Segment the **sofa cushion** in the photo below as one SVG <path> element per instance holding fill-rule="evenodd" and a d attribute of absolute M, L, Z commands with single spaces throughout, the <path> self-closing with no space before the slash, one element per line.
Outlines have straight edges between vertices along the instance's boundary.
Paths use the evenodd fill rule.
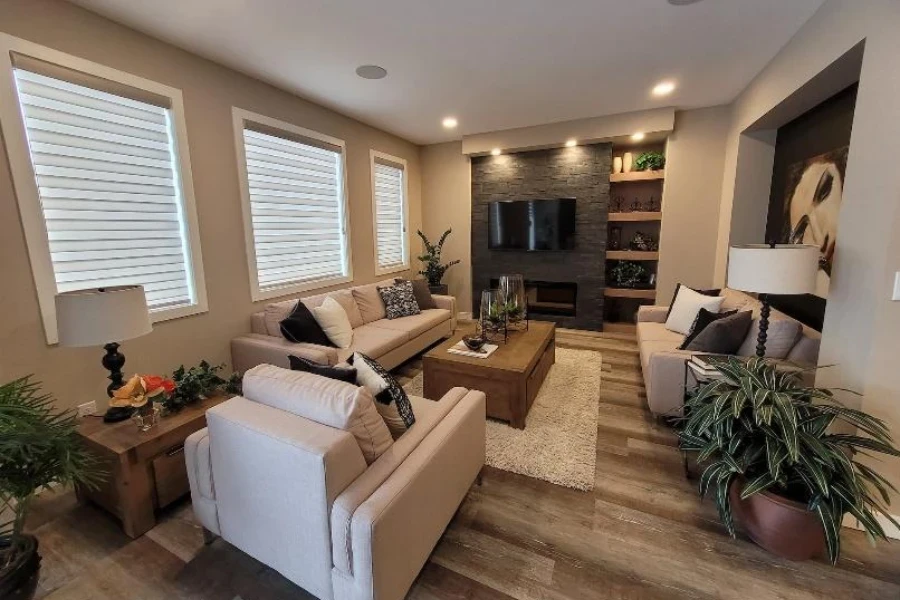
<path fill-rule="evenodd" d="M 725 298 L 720 309 L 721 310 L 753 310 L 756 314 L 753 316 L 758 316 L 758 312 L 761 304 L 757 299 L 744 292 L 728 288 L 724 288 L 720 295 Z"/>
<path fill-rule="evenodd" d="M 718 296 L 707 296 L 685 286 L 680 286 L 674 302 L 671 307 L 665 324 L 666 328 L 686 335 L 690 330 L 701 308 L 705 308 L 712 312 L 719 312 L 722 303 L 725 298 Z"/>
<path fill-rule="evenodd" d="M 718 312 L 713 312 L 701 307 L 696 318 L 679 349 L 686 349 L 697 336 L 711 324 L 715 321 L 737 314 L 737 310 Z M 743 334 L 742 336 L 736 347 L 743 341 Z"/>
<path fill-rule="evenodd" d="M 372 464 L 394 443 L 390 433 L 376 409 L 374 399 L 370 391 L 366 388 L 312 374 L 284 369 L 270 365 L 260 365 L 247 371 L 243 378 L 243 397 L 297 415 L 315 422 L 349 432 L 354 436 L 367 463 Z"/>
<path fill-rule="evenodd" d="M 305 372 L 349 383 L 356 385 L 357 373 L 357 369 L 343 365 L 339 365 L 335 366 L 323 365 L 305 358 L 289 355 L 290 366 L 291 370 Z"/>
<path fill-rule="evenodd" d="M 426 437 L 450 412 L 466 394 L 466 390 L 462 388 L 453 388 L 437 402 L 414 396 L 409 398 L 417 418 L 415 424 L 405 433 L 368 469 L 342 492 L 334 502 L 331 514 L 331 524 L 333 561 L 336 568 L 345 573 L 352 573 L 351 538 L 351 520 L 357 508 L 372 495 L 418 446 Z"/>
<path fill-rule="evenodd" d="M 441 323 L 450 319 L 451 315 L 450 311 L 446 309 L 426 309 L 415 315 L 390 320 L 384 319 L 371 323 L 370 326 L 394 331 L 404 332 L 408 334 L 408 339 L 414 338 L 426 332 Z"/>
<path fill-rule="evenodd" d="M 350 348 L 341 350 L 338 355 L 339 360 L 346 361 L 356 350 L 376 359 L 407 342 L 410 338 L 405 331 L 400 331 L 377 327 L 374 323 L 364 325 L 354 330 L 354 336 L 353 343 Z"/>
<path fill-rule="evenodd" d="M 330 297 L 325 299 L 321 305 L 312 309 L 312 313 L 316 320 L 332 343 L 339 348 L 349 348 L 353 339 L 353 329 L 346 312 L 342 306 L 333 298 Z"/>
<path fill-rule="evenodd" d="M 786 358 L 802 334 L 802 328 L 799 322 L 785 318 L 770 318 L 765 347 L 765 357 L 773 359 L 782 359 Z M 738 356 L 754 356 L 756 352 L 757 341 L 759 333 L 759 318 L 754 318 L 748 333 L 737 352 Z"/>
<path fill-rule="evenodd" d="M 413 293 L 417 303 L 421 310 L 438 308 L 426 280 L 422 279 L 412 280 L 408 280 L 401 278 L 397 278 L 395 282 L 411 281 L 413 288 Z"/>
<path fill-rule="evenodd" d="M 644 374 L 645 382 L 649 380 L 649 365 L 650 357 L 657 352 L 674 351 L 678 349 L 679 342 L 656 340 L 649 340 L 640 343 L 639 350 L 641 363 Z M 649 393 L 649 385 L 648 390 Z"/>
<path fill-rule="evenodd" d="M 280 325 L 283 320 L 290 316 L 297 304 L 297 300 L 287 300 L 266 305 L 263 318 L 265 322 L 266 333 L 270 336 L 281 338 L 282 336 Z"/>
<path fill-rule="evenodd" d="M 355 352 L 348 362 L 356 368 L 357 379 L 355 383 L 369 389 L 374 395 L 376 408 L 384 420 L 395 440 L 408 430 L 415 422 L 415 416 L 408 397 L 405 391 L 385 368 L 374 359 L 360 352 Z"/>
<path fill-rule="evenodd" d="M 386 315 L 386 319 L 394 319 L 419 314 L 421 310 L 413 292 L 413 286 L 410 281 L 402 280 L 390 286 L 377 288 L 385 305 Z"/>
<path fill-rule="evenodd" d="M 646 341 L 665 341 L 673 344 L 676 348 L 683 343 L 685 336 L 679 333 L 666 329 L 664 323 L 654 322 L 639 322 L 637 325 L 637 340 L 642 344 Z"/>
<path fill-rule="evenodd" d="M 352 293 L 351 289 L 342 289 L 318 295 L 302 298 L 302 302 L 310 308 L 311 310 L 322 305 L 327 298 L 332 298 L 340 304 L 344 309 L 353 328 L 359 327 L 364 324 L 361 314 Z"/>
<path fill-rule="evenodd" d="M 285 339 L 295 343 L 310 343 L 325 346 L 336 347 L 328 337 L 308 307 L 298 300 L 293 310 L 289 316 L 280 322 L 280 332 Z"/>
<path fill-rule="evenodd" d="M 386 285 L 384 283 L 354 287 L 351 291 L 359 309 L 363 322 L 368 323 L 385 318 L 385 305 L 377 289 L 378 285 Z"/>
<path fill-rule="evenodd" d="M 732 355 L 740 348 L 751 325 L 752 319 L 752 311 L 730 311 L 727 316 L 716 320 L 710 323 L 691 340 L 686 340 L 680 349 L 685 349 L 690 351 Z"/>

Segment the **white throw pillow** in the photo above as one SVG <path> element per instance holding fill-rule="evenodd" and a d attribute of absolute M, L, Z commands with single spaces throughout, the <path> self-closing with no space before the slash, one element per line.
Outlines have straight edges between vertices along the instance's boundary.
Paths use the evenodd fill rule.
<path fill-rule="evenodd" d="M 339 348 L 347 348 L 351 345 L 353 336 L 353 330 L 346 312 L 342 306 L 337 301 L 329 296 L 320 306 L 312 309 L 312 313 L 315 319 L 322 328 L 328 338 Z"/>
<path fill-rule="evenodd" d="M 676 296 L 665 324 L 666 329 L 687 335 L 690 331 L 702 307 L 713 313 L 719 313 L 724 297 L 703 295 L 686 286 L 681 285 Z"/>

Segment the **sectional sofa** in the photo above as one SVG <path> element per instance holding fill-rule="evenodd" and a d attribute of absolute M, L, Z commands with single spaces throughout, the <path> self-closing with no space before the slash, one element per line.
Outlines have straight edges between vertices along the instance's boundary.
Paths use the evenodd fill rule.
<path fill-rule="evenodd" d="M 326 365 L 333 365 L 345 360 L 356 350 L 378 360 L 387 370 L 396 367 L 442 338 L 449 337 L 456 328 L 457 312 L 455 299 L 451 296 L 433 295 L 437 308 L 423 310 L 420 314 L 391 320 L 385 319 L 385 307 L 376 287 L 392 286 L 394 279 L 335 291 L 300 299 L 310 309 L 321 305 L 328 296 L 332 297 L 344 308 L 354 329 L 352 346 L 343 349 L 304 343 L 292 343 L 281 335 L 279 323 L 295 309 L 297 298 L 268 304 L 265 309 L 251 316 L 250 333 L 234 339 L 231 345 L 233 369 L 242 372 L 260 364 L 270 364 L 289 369 L 288 356 L 292 354 Z"/>

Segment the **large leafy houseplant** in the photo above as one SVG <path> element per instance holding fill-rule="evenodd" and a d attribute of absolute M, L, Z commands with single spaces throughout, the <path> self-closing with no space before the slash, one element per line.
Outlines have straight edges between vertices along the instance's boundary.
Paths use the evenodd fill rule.
<path fill-rule="evenodd" d="M 872 542 L 887 538 L 877 516 L 898 525 L 888 512 L 889 490 L 896 489 L 878 473 L 855 459 L 861 452 L 900 455 L 884 422 L 863 412 L 840 405 L 831 390 L 802 386 L 800 372 L 781 370 L 762 359 L 741 360 L 730 357 L 712 360 L 722 378 L 698 387 L 685 402 L 685 417 L 678 432 L 682 450 L 698 453 L 697 462 L 706 465 L 700 480 L 700 496 L 714 495 L 719 516 L 731 536 L 736 535 L 730 486 L 742 482 L 741 501 L 766 491 L 803 504 L 822 524 L 828 556 L 836 564 L 840 554 L 840 530 L 844 515 L 848 513 L 857 519 Z M 856 429 L 856 434 L 838 433 L 832 425 L 842 423 Z"/>
<path fill-rule="evenodd" d="M 423 269 L 419 272 L 428 282 L 429 286 L 440 286 L 443 277 L 447 269 L 460 262 L 458 259 L 445 264 L 441 264 L 441 257 L 443 246 L 447 238 L 451 233 L 453 229 L 448 229 L 441 236 L 436 244 L 432 244 L 422 231 L 417 231 L 417 233 L 422 240 L 425 248 L 424 253 L 417 258 L 423 263 Z"/>
<path fill-rule="evenodd" d="M 36 544 L 33 538 L 23 533 L 26 517 L 37 490 L 58 484 L 67 485 L 77 483 L 91 487 L 95 486 L 101 481 L 102 473 L 95 459 L 79 441 L 76 430 L 76 414 L 72 411 L 59 411 L 54 408 L 53 398 L 48 394 L 41 393 L 40 386 L 29 377 L 24 377 L 0 386 L 0 515 L 10 515 L 10 521 L 0 523 L 0 596 L 15 591 L 21 595 L 23 586 L 35 584 L 39 561 Z M 27 583 L 22 576 L 23 567 L 30 563 Z"/>

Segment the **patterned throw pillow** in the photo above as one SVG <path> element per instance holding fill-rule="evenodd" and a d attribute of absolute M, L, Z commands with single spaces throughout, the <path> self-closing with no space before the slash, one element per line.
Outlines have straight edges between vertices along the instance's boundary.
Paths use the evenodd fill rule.
<path fill-rule="evenodd" d="M 415 418 L 410 400 L 404 390 L 387 370 L 375 360 L 362 353 L 357 352 L 348 358 L 348 363 L 356 367 L 357 377 L 356 384 L 367 388 L 374 395 L 376 409 L 382 417 L 393 438 L 397 439 L 410 427 L 415 423 Z"/>
<path fill-rule="evenodd" d="M 408 281 L 400 281 L 389 287 L 377 287 L 378 291 L 385 305 L 387 319 L 394 319 L 419 314 L 421 311 L 414 295 L 412 282 Z"/>

